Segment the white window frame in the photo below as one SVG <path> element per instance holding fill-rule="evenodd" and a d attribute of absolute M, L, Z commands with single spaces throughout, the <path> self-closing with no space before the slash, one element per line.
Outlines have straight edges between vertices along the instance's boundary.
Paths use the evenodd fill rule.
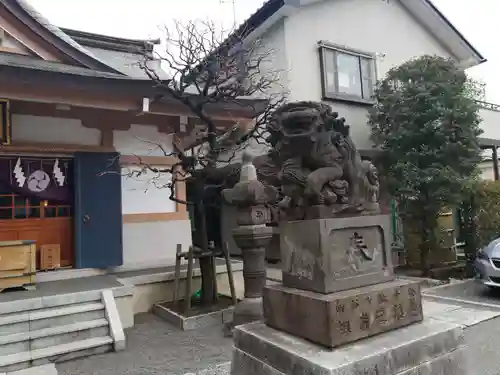
<path fill-rule="evenodd" d="M 318 44 L 319 48 L 320 65 L 321 73 L 322 96 L 323 100 L 334 100 L 373 105 L 374 101 L 373 97 L 374 89 L 377 77 L 376 64 L 376 55 L 329 43 L 321 40 Z M 359 59 L 359 67 L 362 95 L 361 96 L 339 92 L 338 87 L 337 54 L 341 54 L 353 56 Z M 327 77 L 326 70 L 328 66 L 333 64 L 335 84 L 336 89 L 332 93 L 329 89 L 326 81 Z M 366 80 L 363 74 L 361 63 L 363 60 L 369 62 L 369 75 Z M 327 61 L 328 56 L 333 54 L 333 61 Z"/>

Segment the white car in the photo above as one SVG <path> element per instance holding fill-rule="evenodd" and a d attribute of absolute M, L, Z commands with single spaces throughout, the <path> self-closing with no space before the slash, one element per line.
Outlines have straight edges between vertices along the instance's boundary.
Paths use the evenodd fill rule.
<path fill-rule="evenodd" d="M 477 252 L 474 264 L 476 280 L 489 287 L 500 287 L 500 238 L 497 238 L 485 247 Z"/>

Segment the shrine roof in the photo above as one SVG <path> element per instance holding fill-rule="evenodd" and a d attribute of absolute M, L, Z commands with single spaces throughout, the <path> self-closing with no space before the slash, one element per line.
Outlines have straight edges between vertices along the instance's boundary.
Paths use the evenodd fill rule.
<path fill-rule="evenodd" d="M 85 69 L 89 71 L 81 74 L 99 76 L 103 73 L 107 73 L 134 78 L 148 79 L 146 73 L 141 69 L 139 62 L 146 56 L 152 56 L 154 46 L 160 43 L 160 39 L 150 39 L 146 40 L 121 38 L 58 27 L 53 24 L 25 0 L 0 0 L 0 11 L 7 11 L 7 17 L 14 17 L 9 20 L 11 28 L 6 29 L 8 33 L 13 31 L 45 47 L 54 51 L 54 55 L 57 56 L 60 64 L 49 64 L 54 61 L 40 61 L 40 57 L 45 60 L 44 56 L 37 55 L 35 50 L 27 48 L 31 56 L 34 69 L 46 69 L 53 70 L 59 68 L 62 73 L 79 71 L 75 68 Z M 12 62 L 17 59 L 13 57 L 4 57 L 0 63 L 7 61 Z M 27 59 L 23 59 L 23 67 L 28 63 Z M 12 35 L 15 39 L 20 40 L 19 35 Z"/>

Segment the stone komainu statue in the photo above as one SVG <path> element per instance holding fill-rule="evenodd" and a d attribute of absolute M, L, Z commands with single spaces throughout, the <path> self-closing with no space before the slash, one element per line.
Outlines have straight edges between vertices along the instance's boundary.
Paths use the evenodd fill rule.
<path fill-rule="evenodd" d="M 379 183 L 377 170 L 371 162 L 362 160 L 349 134 L 349 127 L 329 105 L 313 102 L 294 102 L 282 106 L 275 112 L 267 125 L 268 141 L 271 146 L 270 152 L 253 160 L 258 172 L 258 177 L 261 182 L 278 190 L 280 195 L 278 205 L 287 215 L 289 219 L 302 219 L 309 206 L 324 206 L 331 207 L 331 216 L 379 211 L 378 198 Z"/>

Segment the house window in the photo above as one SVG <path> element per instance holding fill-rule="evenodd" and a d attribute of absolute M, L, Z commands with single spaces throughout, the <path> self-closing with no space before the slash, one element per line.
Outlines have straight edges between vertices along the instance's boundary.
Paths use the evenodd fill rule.
<path fill-rule="evenodd" d="M 368 103 L 372 102 L 373 89 L 375 81 L 375 61 L 374 56 L 337 47 L 320 43 L 320 50 L 323 96 L 324 99 L 333 99 L 355 101 Z"/>

